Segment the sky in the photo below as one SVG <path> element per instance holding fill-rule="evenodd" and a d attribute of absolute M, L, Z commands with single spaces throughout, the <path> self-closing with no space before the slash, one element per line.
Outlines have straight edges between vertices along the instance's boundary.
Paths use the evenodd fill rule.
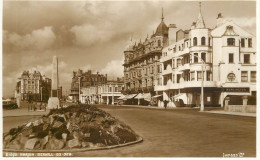
<path fill-rule="evenodd" d="M 80 69 L 86 71 L 90 69 L 96 72 L 107 74 L 109 79 L 123 76 L 123 52 L 129 42 L 131 34 L 135 42 L 143 41 L 154 32 L 161 21 L 162 7 L 164 11 L 164 21 L 166 25 L 175 24 L 181 29 L 189 29 L 193 21 L 196 21 L 199 10 L 199 2 L 195 1 L 122 1 L 58 1 L 54 2 L 48 1 L 3 1 L 3 24 L 2 37 L 3 41 L 2 62 L 2 74 L 3 96 L 7 97 L 13 96 L 17 80 L 25 69 L 31 71 L 37 70 L 51 79 L 52 56 L 56 55 L 59 60 L 59 70 L 60 82 L 64 91 L 69 91 L 72 79 L 73 71 Z M 216 25 L 216 18 L 218 13 L 222 13 L 225 19 L 234 19 L 232 20 L 250 33 L 256 35 L 256 4 L 254 1 L 242 2 L 233 1 L 229 2 L 212 2 L 202 1 L 202 14 L 207 28 L 214 28 Z"/>

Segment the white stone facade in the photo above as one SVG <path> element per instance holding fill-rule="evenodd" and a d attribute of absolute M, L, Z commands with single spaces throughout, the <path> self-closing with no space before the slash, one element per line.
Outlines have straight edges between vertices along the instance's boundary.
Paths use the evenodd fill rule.
<path fill-rule="evenodd" d="M 117 99 L 122 95 L 121 91 L 122 91 L 124 87 L 123 82 L 113 81 L 109 81 L 105 84 L 98 85 L 96 86 L 92 86 L 81 88 L 80 101 L 81 103 L 94 104 L 113 104 L 117 103 Z"/>
<path fill-rule="evenodd" d="M 169 29 L 169 37 L 182 37 L 173 41 L 174 40 L 169 41 L 169 45 L 163 48 L 162 57 L 160 60 L 162 71 L 161 77 L 162 79 L 162 83 L 155 86 L 155 90 L 158 95 L 163 94 L 163 100 L 169 101 L 167 105 L 170 107 L 175 107 L 179 105 L 190 106 L 200 106 L 200 95 L 202 83 L 202 79 L 204 79 L 204 104 L 210 106 L 224 106 L 224 98 L 227 96 L 249 96 L 256 93 L 256 37 L 244 30 L 232 21 L 223 22 L 221 14 L 218 15 L 216 28 L 212 29 L 206 28 L 201 12 L 200 11 L 197 22 L 192 25 L 190 30 L 183 32 L 183 35 L 181 36 L 178 31 Z M 159 106 L 163 106 L 164 105 L 159 102 Z"/>

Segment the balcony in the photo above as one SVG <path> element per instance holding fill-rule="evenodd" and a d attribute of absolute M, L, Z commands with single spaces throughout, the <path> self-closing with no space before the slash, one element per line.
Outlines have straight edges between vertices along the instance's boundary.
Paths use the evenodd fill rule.
<path fill-rule="evenodd" d="M 170 81 L 169 79 L 166 85 L 161 85 L 155 86 L 155 91 L 163 91 L 173 89 L 179 89 L 190 88 L 194 88 L 198 87 L 200 88 L 202 83 L 200 82 L 202 81 L 185 81 L 181 83 L 172 83 L 171 79 Z M 216 82 L 212 81 L 204 81 L 204 87 L 217 87 L 217 86 Z"/>
<path fill-rule="evenodd" d="M 202 82 L 200 81 L 185 81 L 183 82 L 178 84 L 178 89 L 184 88 L 188 88 L 201 87 Z M 217 85 L 215 81 L 204 81 L 204 87 L 217 87 Z"/>
<path fill-rule="evenodd" d="M 192 48 L 191 46 L 189 50 L 192 52 L 193 51 L 211 51 L 211 47 L 207 46 L 192 46 Z"/>
<path fill-rule="evenodd" d="M 188 63 L 185 64 L 178 67 L 179 70 L 190 70 L 190 64 Z"/>
<path fill-rule="evenodd" d="M 165 70 L 162 71 L 162 75 L 171 74 L 172 73 L 172 69 L 171 65 L 168 64 Z"/>

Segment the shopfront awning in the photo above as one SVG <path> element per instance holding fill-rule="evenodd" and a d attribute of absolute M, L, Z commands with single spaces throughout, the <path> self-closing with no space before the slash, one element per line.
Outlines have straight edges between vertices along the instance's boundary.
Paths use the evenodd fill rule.
<path fill-rule="evenodd" d="M 187 104 L 188 99 L 186 94 L 185 93 L 181 93 L 179 94 L 178 94 L 172 97 L 175 101 L 176 100 L 182 99 L 185 104 Z"/>
<path fill-rule="evenodd" d="M 134 98 L 137 99 L 143 99 L 143 95 L 144 94 L 140 93 Z"/>
<path fill-rule="evenodd" d="M 163 96 L 161 95 L 156 95 L 151 98 L 157 98 Z"/>
<path fill-rule="evenodd" d="M 123 98 L 127 95 L 122 95 L 117 99 L 125 99 Z"/>
<path fill-rule="evenodd" d="M 149 93 L 144 93 L 143 96 L 144 100 L 149 101 L 151 100 L 151 94 Z"/>
<path fill-rule="evenodd" d="M 178 94 L 172 97 L 172 98 L 176 99 L 184 94 L 185 93 L 181 93 L 179 94 Z"/>
<path fill-rule="evenodd" d="M 129 94 L 131 95 L 127 95 L 122 99 L 125 100 L 134 98 L 137 94 Z"/>

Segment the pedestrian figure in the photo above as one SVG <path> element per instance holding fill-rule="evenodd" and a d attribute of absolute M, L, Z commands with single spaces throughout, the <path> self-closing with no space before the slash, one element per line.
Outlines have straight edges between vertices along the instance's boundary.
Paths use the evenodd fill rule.
<path fill-rule="evenodd" d="M 167 106 L 167 101 L 165 100 L 164 99 L 164 103 L 165 111 Z"/>

